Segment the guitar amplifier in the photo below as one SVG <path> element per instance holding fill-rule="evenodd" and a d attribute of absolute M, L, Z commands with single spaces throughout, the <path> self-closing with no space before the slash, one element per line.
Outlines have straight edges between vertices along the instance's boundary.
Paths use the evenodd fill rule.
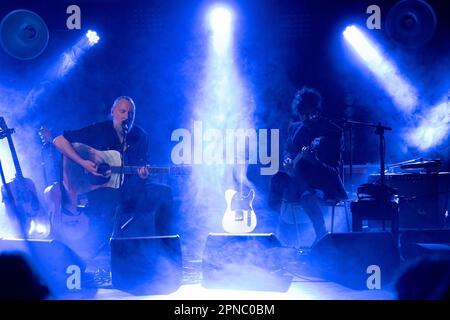
<path fill-rule="evenodd" d="M 450 173 L 444 172 L 439 173 L 404 173 L 386 174 L 385 179 L 387 185 L 398 190 L 399 202 L 399 224 L 400 228 L 424 229 L 429 228 L 443 228 L 445 225 L 446 213 L 448 209 L 448 205 L 450 182 Z M 369 183 L 373 183 L 379 181 L 380 175 L 378 174 L 369 175 Z"/>

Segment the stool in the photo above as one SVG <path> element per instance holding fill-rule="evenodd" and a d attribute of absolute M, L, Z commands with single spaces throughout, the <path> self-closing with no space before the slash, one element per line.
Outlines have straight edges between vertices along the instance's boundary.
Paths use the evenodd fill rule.
<path fill-rule="evenodd" d="M 330 233 L 333 233 L 334 229 L 335 211 L 336 207 L 339 206 L 343 206 L 345 211 L 346 222 L 347 224 L 347 231 L 350 231 L 349 221 L 348 216 L 347 203 L 345 200 L 339 201 L 328 200 L 324 200 L 322 203 L 323 206 L 328 206 L 332 208 L 331 219 L 330 229 Z"/>
<path fill-rule="evenodd" d="M 360 200 L 351 202 L 352 224 L 352 232 L 358 232 L 362 231 L 362 220 L 381 220 L 383 223 L 383 230 L 385 230 L 385 220 L 391 221 L 391 231 L 397 244 L 398 243 L 399 229 L 399 206 L 397 202 L 393 201 L 388 201 L 384 202 L 370 199 L 371 200 Z"/>
<path fill-rule="evenodd" d="M 302 205 L 300 201 L 288 201 L 283 198 L 280 210 L 280 214 L 277 227 L 277 233 L 282 243 L 287 246 L 296 247 L 296 248 L 306 246 L 304 237 L 302 237 L 299 235 L 306 236 L 307 239 L 309 235 L 298 229 L 302 228 L 311 223 L 309 218 L 304 210 Z M 311 233 L 311 237 L 313 236 Z"/>
<path fill-rule="evenodd" d="M 293 241 L 292 238 L 289 242 L 294 242 L 299 246 L 301 243 L 299 233 L 299 225 L 306 223 L 311 223 L 310 219 L 304 211 L 301 201 L 290 201 L 283 199 L 281 206 L 280 218 L 279 227 L 282 222 L 285 226 L 285 230 L 287 225 L 291 225 L 290 229 L 291 228 L 295 230 L 295 240 Z M 336 201 L 322 200 L 320 204 L 323 207 L 331 207 L 330 233 L 334 233 L 334 226 L 336 207 L 340 206 L 344 206 L 347 226 L 347 231 L 350 231 L 350 226 L 347 205 L 347 201 Z M 280 233 L 279 235 L 282 241 L 287 241 Z"/>

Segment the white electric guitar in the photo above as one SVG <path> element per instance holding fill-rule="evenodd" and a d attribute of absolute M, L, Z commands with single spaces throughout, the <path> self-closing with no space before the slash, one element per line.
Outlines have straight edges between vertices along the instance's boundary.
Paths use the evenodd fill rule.
<path fill-rule="evenodd" d="M 253 231 L 257 224 L 257 219 L 252 203 L 255 197 L 255 191 L 251 188 L 247 195 L 243 195 L 242 170 L 241 168 L 240 187 L 240 191 L 229 189 L 225 191 L 225 198 L 227 206 L 222 221 L 222 225 L 225 231 L 229 233 L 248 233 Z"/>

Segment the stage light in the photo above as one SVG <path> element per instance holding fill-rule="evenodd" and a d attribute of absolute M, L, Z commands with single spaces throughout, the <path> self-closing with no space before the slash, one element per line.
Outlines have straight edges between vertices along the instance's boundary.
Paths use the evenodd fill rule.
<path fill-rule="evenodd" d="M 91 30 L 88 30 L 86 34 L 86 36 L 88 40 L 90 45 L 92 46 L 96 44 L 100 39 L 100 38 L 96 32 Z"/>
<path fill-rule="evenodd" d="M 213 47 L 218 54 L 225 52 L 227 52 L 232 40 L 232 20 L 233 20 L 231 11 L 227 8 L 222 6 L 216 6 L 209 10 L 208 14 L 209 24 L 211 31 L 211 40 Z"/>
<path fill-rule="evenodd" d="M 383 88 L 393 100 L 394 104 L 403 111 L 408 113 L 413 112 L 417 106 L 418 102 L 417 94 L 415 88 L 404 79 L 394 64 L 386 57 L 382 53 L 375 44 L 356 27 L 352 25 L 346 28 L 343 33 L 344 37 L 361 58 L 376 77 L 378 81 Z"/>
<path fill-rule="evenodd" d="M 224 7 L 214 7 L 209 13 L 209 20 L 211 28 L 213 32 L 224 33 L 229 32 L 231 28 L 232 19 L 232 15 L 229 9 L 228 9 Z"/>

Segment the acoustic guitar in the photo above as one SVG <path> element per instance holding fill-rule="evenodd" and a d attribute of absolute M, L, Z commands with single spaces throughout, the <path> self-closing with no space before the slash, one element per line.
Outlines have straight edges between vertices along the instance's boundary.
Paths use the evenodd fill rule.
<path fill-rule="evenodd" d="M 49 218 L 42 206 L 37 195 L 35 184 L 31 179 L 24 177 L 21 168 L 13 141 L 12 135 L 15 131 L 7 126 L 4 118 L 0 116 L 0 139 L 7 138 L 16 174 L 14 179 L 10 182 L 3 181 L 2 191 L 3 199 L 5 203 L 7 211 L 9 211 L 18 219 L 20 227 L 25 237 L 42 239 L 48 237 L 50 230 L 50 225 Z M 5 180 L 3 174 L 1 179 Z"/>
<path fill-rule="evenodd" d="M 51 131 L 48 127 L 42 126 L 38 132 L 41 140 L 42 145 L 41 152 L 41 156 L 43 173 L 45 180 L 45 185 L 49 186 L 54 183 L 60 181 L 59 174 L 60 176 L 60 159 L 59 152 L 53 144 L 53 139 L 54 137 Z"/>
<path fill-rule="evenodd" d="M 319 189 L 323 191 L 325 199 L 335 201 L 339 201 L 347 199 L 347 195 L 341 178 L 338 172 L 329 172 L 321 169 L 315 170 L 314 168 L 308 167 L 304 168 L 303 163 L 306 153 L 309 153 L 315 157 L 318 155 L 318 149 L 324 139 L 321 135 L 313 139 L 308 147 L 302 147 L 295 157 L 290 165 L 284 167 L 281 171 L 285 173 L 295 180 L 297 190 L 300 194 L 309 189 Z"/>
<path fill-rule="evenodd" d="M 113 150 L 101 151 L 81 143 L 73 143 L 72 145 L 75 150 L 83 159 L 92 161 L 97 164 L 97 171 L 101 176 L 94 175 L 88 172 L 77 163 L 63 155 L 63 179 L 65 187 L 70 191 L 77 194 L 86 193 L 101 188 L 109 187 L 110 188 L 120 188 L 124 180 L 124 175 L 129 175 L 138 174 L 138 169 L 143 166 L 122 166 L 121 156 L 120 152 Z M 159 174 L 182 175 L 187 175 L 191 173 L 191 168 L 187 166 L 160 167 L 146 165 L 150 175 Z"/>
<path fill-rule="evenodd" d="M 78 198 L 78 195 L 66 189 L 65 186 L 58 181 L 54 181 L 44 189 L 44 199 L 51 222 L 51 232 L 53 237 L 69 245 L 73 242 L 78 242 L 78 240 L 84 239 L 89 232 L 90 226 L 90 222 L 88 216 L 82 211 L 83 207 Z M 55 171 L 58 166 L 58 160 L 55 156 L 55 148 L 52 142 L 54 137 L 50 129 L 44 126 L 38 132 L 43 145 L 42 159 L 44 174 L 48 177 L 55 179 Z"/>

